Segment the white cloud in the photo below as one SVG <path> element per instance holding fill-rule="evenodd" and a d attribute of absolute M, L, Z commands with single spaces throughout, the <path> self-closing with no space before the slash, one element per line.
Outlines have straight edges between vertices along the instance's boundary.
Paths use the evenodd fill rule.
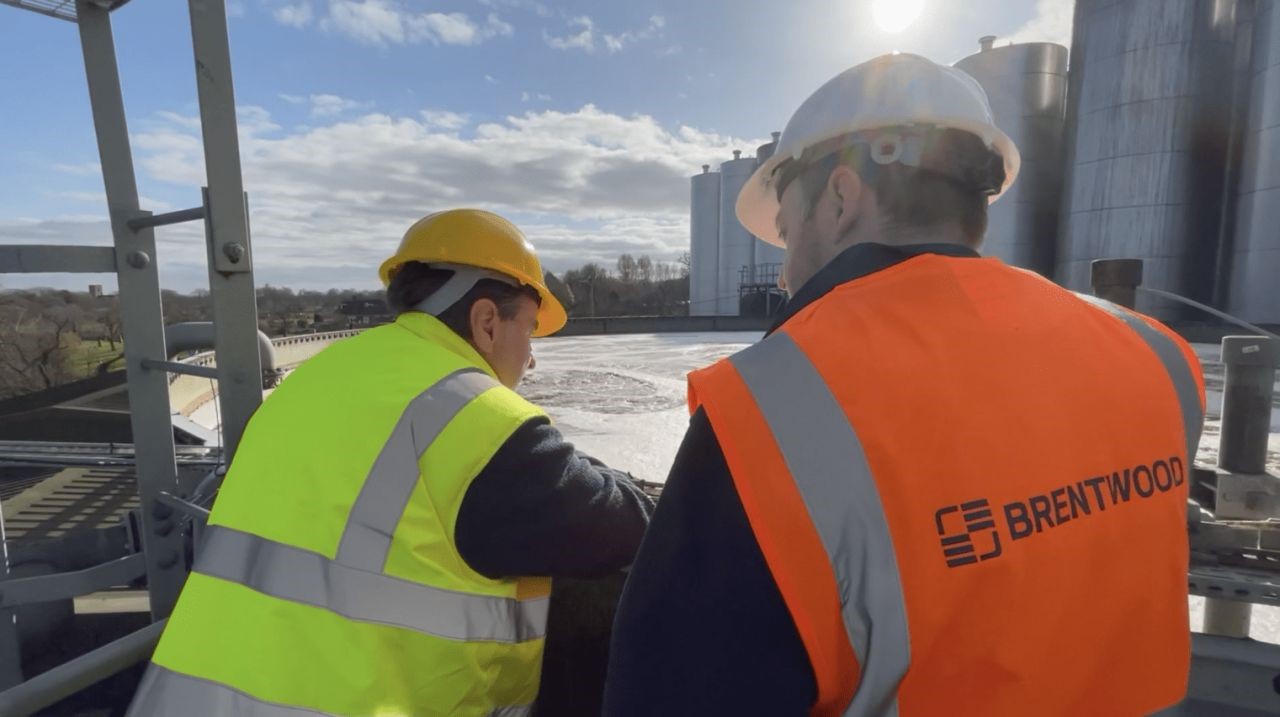
<path fill-rule="evenodd" d="M 484 78 L 488 84 L 495 85 L 499 84 L 499 81 L 491 75 L 485 73 Z"/>
<path fill-rule="evenodd" d="M 594 23 L 588 16 L 571 18 L 568 22 L 569 26 L 582 28 L 579 32 L 564 36 L 552 36 L 544 31 L 544 40 L 550 47 L 561 50 L 582 49 L 593 53 L 596 45 L 594 33 Z"/>
<path fill-rule="evenodd" d="M 450 111 L 436 110 L 423 110 L 420 114 L 423 119 L 425 124 L 429 127 L 447 130 L 457 130 L 463 128 L 469 123 L 470 119 L 467 115 Z"/>
<path fill-rule="evenodd" d="M 331 94 L 313 94 L 306 96 L 287 94 L 280 94 L 279 97 L 290 104 L 299 105 L 309 105 L 311 117 L 332 117 L 355 109 L 368 109 L 373 108 L 374 102 L 363 102 L 345 98 Z"/>
<path fill-rule="evenodd" d="M 620 52 L 630 45 L 657 37 L 665 26 L 666 22 L 663 16 L 655 15 L 650 17 L 648 24 L 640 30 L 628 30 L 618 34 L 599 32 L 593 20 L 586 15 L 568 19 L 569 28 L 578 30 L 563 36 L 554 36 L 544 31 L 544 41 L 552 48 L 562 50 L 580 49 L 590 54 L 602 49 L 610 54 Z"/>
<path fill-rule="evenodd" d="M 236 0 L 229 0 L 226 5 L 226 10 L 228 18 L 238 18 L 245 17 L 247 13 L 247 9 L 244 3 Z"/>
<path fill-rule="evenodd" d="M 550 95 L 542 93 L 531 93 L 527 91 L 523 91 L 521 94 L 521 101 L 526 103 L 531 101 L 542 102 L 550 102 L 552 99 Z"/>
<path fill-rule="evenodd" d="M 673 261 L 688 245 L 688 180 L 700 164 L 728 159 L 731 149 L 754 147 L 764 139 L 737 140 L 687 127 L 667 128 L 649 116 L 621 116 L 587 105 L 573 112 L 532 111 L 477 125 L 464 137 L 455 130 L 468 119 L 445 110 L 430 110 L 417 117 L 393 117 L 375 112 L 348 119 L 329 118 L 324 126 L 282 131 L 261 108 L 252 108 L 242 126 L 241 145 L 246 189 L 249 193 L 258 282 L 315 287 L 375 286 L 374 268 L 413 220 L 429 212 L 458 205 L 479 206 L 506 214 L 524 228 L 550 267 L 559 271 L 593 260 L 612 265 L 619 253 L 648 254 L 656 260 Z M 144 124 L 136 142 L 140 183 L 151 196 L 205 183 L 199 131 L 172 113 Z M 159 229 L 168 286 L 191 289 L 206 277 L 204 249 L 196 228 L 184 225 Z M 0 222 L 0 241 L 28 241 L 45 237 L 110 239 L 101 217 L 50 217 L 40 222 Z"/>
<path fill-rule="evenodd" d="M 328 13 L 319 23 L 321 29 L 345 35 L 360 42 L 373 45 L 404 44 L 426 42 L 438 45 L 475 45 L 496 37 L 511 37 L 515 29 L 495 13 L 489 13 L 483 23 L 478 23 L 465 13 L 415 12 L 398 0 L 329 0 Z"/>
<path fill-rule="evenodd" d="M 1073 21 L 1073 3 L 1065 2 L 1061 0 L 1038 0 L 1036 6 L 1036 16 L 1005 38 L 1000 38 L 1000 42 L 1009 41 L 1018 43 L 1027 42 L 1051 42 L 1070 47 Z"/>
<path fill-rule="evenodd" d="M 333 116 L 353 109 L 370 107 L 372 103 L 355 101 L 330 94 L 311 95 L 311 113 L 313 117 L 324 117 Z"/>
<path fill-rule="evenodd" d="M 310 24 L 313 18 L 313 10 L 310 0 L 303 0 L 303 2 L 281 6 L 273 12 L 273 16 L 277 22 L 291 27 L 302 28 Z"/>
<path fill-rule="evenodd" d="M 86 162 L 79 164 L 53 164 L 52 168 L 59 172 L 75 176 L 100 176 L 101 172 L 101 165 L 97 162 Z"/>
<path fill-rule="evenodd" d="M 492 8 L 504 8 L 524 10 L 533 12 L 540 17 L 550 17 L 554 14 L 550 7 L 536 0 L 479 0 L 479 4 Z"/>

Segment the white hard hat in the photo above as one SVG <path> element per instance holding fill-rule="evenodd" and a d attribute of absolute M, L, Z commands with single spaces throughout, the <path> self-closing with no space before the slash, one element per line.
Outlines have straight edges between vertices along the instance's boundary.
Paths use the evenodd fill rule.
<path fill-rule="evenodd" d="M 987 96 L 976 80 L 961 70 L 936 63 L 917 55 L 896 53 L 875 58 L 836 75 L 806 99 L 788 121 L 773 155 L 760 166 L 740 191 L 736 204 L 736 215 L 744 227 L 767 243 L 782 247 L 775 222 L 779 203 L 774 183 L 776 170 L 787 160 L 800 159 L 806 150 L 823 142 L 854 133 L 897 127 L 921 126 L 972 132 L 1003 158 L 1005 178 L 1002 185 L 989 201 L 993 201 L 1013 183 L 1020 165 L 1020 154 L 1011 139 L 995 125 Z"/>

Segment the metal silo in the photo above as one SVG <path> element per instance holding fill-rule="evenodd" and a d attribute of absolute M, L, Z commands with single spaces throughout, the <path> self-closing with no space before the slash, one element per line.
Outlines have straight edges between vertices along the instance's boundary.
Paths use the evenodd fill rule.
<path fill-rule="evenodd" d="M 691 239 L 690 260 L 689 315 L 715 315 L 718 307 L 717 300 L 720 210 L 720 173 L 710 171 L 710 165 L 703 165 L 702 173 L 691 178 L 691 219 L 690 223 Z"/>
<path fill-rule="evenodd" d="M 1072 289 L 1088 289 L 1090 260 L 1104 257 L 1128 257 L 1144 259 L 1144 284 L 1206 301 L 1211 301 L 1222 217 L 1231 112 L 1236 0 L 1078 0 L 1072 52 L 1072 90 L 1079 88 L 1068 123 L 1069 158 L 1056 276 Z M 1184 312 L 1174 305 L 1142 299 L 1138 307 L 1162 318 L 1180 318 Z"/>
<path fill-rule="evenodd" d="M 735 213 L 735 203 L 740 190 L 750 177 L 756 166 L 755 158 L 742 158 L 740 151 L 734 150 L 734 159 L 720 164 L 719 269 L 717 287 L 717 315 L 738 315 L 740 275 L 743 268 L 754 266 L 754 247 L 761 243 L 739 223 Z"/>
<path fill-rule="evenodd" d="M 981 40 L 983 50 L 954 64 L 978 80 L 989 98 L 997 125 L 1009 135 L 1021 152 L 1022 164 L 1018 179 L 1008 193 L 990 207 L 988 229 L 983 249 L 984 254 L 998 257 L 1007 263 L 1051 276 L 1055 259 L 1062 185 L 1062 151 L 1067 89 L 1067 48 L 1049 43 L 1029 43 L 992 48 L 993 36 Z"/>
<path fill-rule="evenodd" d="M 1280 10 L 1274 2 L 1258 3 L 1254 20 L 1249 109 L 1244 129 L 1242 162 L 1239 185 L 1236 230 L 1230 259 L 1231 265 L 1229 289 L 1226 293 L 1230 312 L 1257 323 L 1280 324 L 1280 225 Z"/>
<path fill-rule="evenodd" d="M 786 252 L 782 249 L 758 240 L 754 244 L 755 251 L 754 260 L 755 267 L 767 267 L 772 264 L 781 265 Z M 772 142 L 759 147 L 756 154 L 756 167 L 769 159 L 773 155 L 780 137 L 781 132 L 772 132 Z"/>

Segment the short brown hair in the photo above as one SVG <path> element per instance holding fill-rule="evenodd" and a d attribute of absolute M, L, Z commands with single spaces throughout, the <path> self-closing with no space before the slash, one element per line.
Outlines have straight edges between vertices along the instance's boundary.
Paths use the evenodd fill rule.
<path fill-rule="evenodd" d="M 519 310 L 519 298 L 526 295 L 540 305 L 542 299 L 536 290 L 528 286 L 515 287 L 492 279 L 480 279 L 462 298 L 436 317 L 464 340 L 472 340 L 470 313 L 475 302 L 481 299 L 491 299 L 497 306 L 500 317 L 505 320 L 514 319 Z M 397 315 L 410 310 L 438 290 L 453 274 L 453 270 L 436 268 L 421 262 L 407 262 L 395 272 L 386 291 L 387 304 Z"/>
<path fill-rule="evenodd" d="M 849 165 L 875 193 L 877 204 L 885 215 L 890 232 L 895 228 L 929 228 L 952 221 L 958 223 L 966 243 L 973 247 L 979 246 L 987 228 L 988 196 L 992 183 L 999 187 L 1004 181 L 1003 161 L 999 154 L 986 147 L 980 138 L 968 132 L 944 128 L 930 137 L 920 167 L 905 166 L 899 163 L 880 165 L 871 160 L 869 146 L 858 144 L 817 159 L 809 166 L 813 171 L 801 171 L 794 179 L 800 184 L 810 212 L 815 208 L 831 172 L 841 163 Z"/>

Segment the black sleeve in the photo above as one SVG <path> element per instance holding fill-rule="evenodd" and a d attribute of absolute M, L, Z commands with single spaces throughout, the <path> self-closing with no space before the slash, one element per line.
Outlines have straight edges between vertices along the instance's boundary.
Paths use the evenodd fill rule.
<path fill-rule="evenodd" d="M 460 555 L 476 572 L 491 578 L 533 576 L 600 578 L 631 564 L 646 528 L 653 503 L 627 475 L 577 452 L 544 417 L 527 421 L 502 445 L 470 485 L 461 504 L 454 535 Z"/>
<path fill-rule="evenodd" d="M 664 715 L 807 715 L 816 698 L 816 682 L 803 644 L 755 540 L 715 434 L 701 410 L 695 416 L 669 476 L 649 530 L 628 579 L 615 622 L 603 713 L 609 717 Z"/>

